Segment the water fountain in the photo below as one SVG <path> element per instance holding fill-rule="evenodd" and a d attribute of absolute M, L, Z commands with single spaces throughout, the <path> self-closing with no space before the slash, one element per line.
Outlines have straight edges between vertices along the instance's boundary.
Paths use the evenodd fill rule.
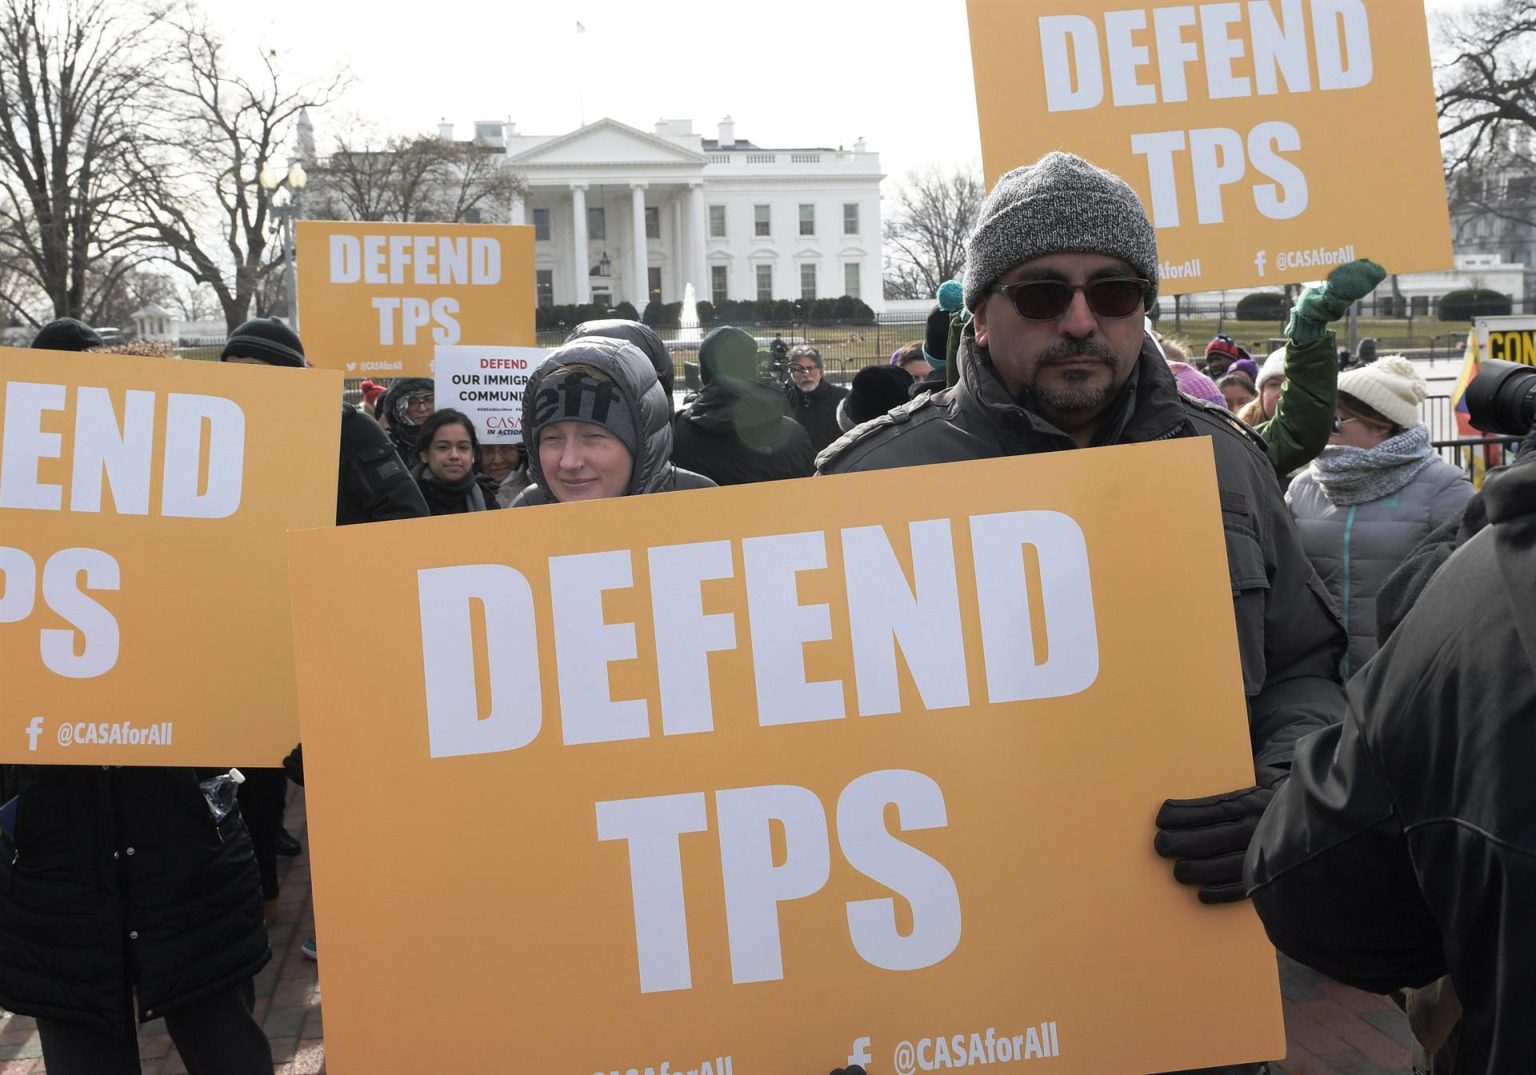
<path fill-rule="evenodd" d="M 699 325 L 695 287 L 691 282 L 685 285 L 679 325 L 679 332 L 675 342 L 685 349 L 696 350 L 702 336 Z"/>

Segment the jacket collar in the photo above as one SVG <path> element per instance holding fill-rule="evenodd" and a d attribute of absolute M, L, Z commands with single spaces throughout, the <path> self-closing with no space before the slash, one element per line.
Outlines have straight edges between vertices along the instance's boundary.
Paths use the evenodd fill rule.
<path fill-rule="evenodd" d="M 1506 470 L 1489 476 L 1483 491 L 1494 536 L 1497 559 L 1504 583 L 1508 587 L 1515 615 L 1516 627 L 1532 666 L 1536 668 L 1536 458 L 1522 457 Z"/>
<path fill-rule="evenodd" d="M 1029 400 L 1011 397 L 999 379 L 987 349 L 975 343 L 973 323 L 965 328 L 956 360 L 960 363 L 959 382 L 953 390 L 953 404 L 996 430 L 1009 453 L 1075 448 L 1075 441 L 1029 407 Z M 1150 337 L 1145 338 L 1132 374 L 1095 434 L 1092 446 L 1153 441 L 1186 434 L 1190 428 L 1173 373 Z"/>

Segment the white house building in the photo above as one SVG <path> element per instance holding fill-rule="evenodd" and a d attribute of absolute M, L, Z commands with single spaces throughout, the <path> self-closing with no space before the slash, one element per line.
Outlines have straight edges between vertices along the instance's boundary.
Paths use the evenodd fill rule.
<path fill-rule="evenodd" d="M 712 139 L 693 132 L 691 120 L 663 120 L 646 132 L 607 117 L 558 136 L 518 134 L 514 123 L 475 123 L 475 143 L 504 151 L 503 165 L 525 179 L 528 195 L 511 206 L 510 222 L 534 225 L 536 232 L 536 294 L 539 305 L 628 301 L 641 311 L 649 301 L 677 302 L 691 283 L 699 301 L 857 297 L 877 311 L 882 309 L 880 158 L 859 140 L 850 148 L 765 148 L 737 138 L 729 116 Z M 452 141 L 453 125 L 443 124 L 439 137 Z"/>

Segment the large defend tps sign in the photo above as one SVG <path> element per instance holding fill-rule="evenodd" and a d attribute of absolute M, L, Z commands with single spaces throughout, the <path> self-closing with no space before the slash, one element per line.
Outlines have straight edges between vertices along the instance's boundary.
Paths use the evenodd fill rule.
<path fill-rule="evenodd" d="M 319 927 L 326 937 L 327 1055 L 339 1073 L 406 1071 L 428 1028 L 446 1071 L 739 1073 L 826 1070 L 853 1061 L 905 1075 L 960 1066 L 1090 1073 L 1165 1070 L 1277 1056 L 1284 1048 L 1273 956 L 1249 907 L 1203 908 L 1151 849 L 1160 802 L 1253 782 L 1229 591 L 1219 574 L 1190 583 L 1161 570 L 1156 550 L 1175 546 L 1211 564 L 1225 557 L 1209 444 L 1193 441 L 574 504 L 292 536 L 292 578 Z M 1181 677 L 1172 640 L 1218 628 L 1210 675 Z M 405 980 L 416 983 L 417 1018 L 379 1023 L 376 1014 Z M 430 937 L 399 936 L 403 915 L 438 922 Z M 357 679 L 359 662 L 399 674 Z M 365 630 L 392 615 L 400 631 Z"/>
<path fill-rule="evenodd" d="M 1369 256 L 1395 273 L 1450 267 L 1452 256 L 1424 10 L 1415 0 L 1252 0 L 1229 2 L 1082 0 L 967 0 L 987 182 L 1056 149 L 1074 152 L 1123 177 L 1138 192 L 1157 231 L 1164 295 L 1321 279 L 1333 266 Z M 1390 180 L 1363 182 L 1361 162 L 1373 162 L 1390 172 Z"/>
<path fill-rule="evenodd" d="M 297 223 L 298 291 L 306 353 L 313 363 L 357 377 L 432 376 L 435 348 L 460 345 L 532 345 L 534 341 L 533 229 L 526 226 L 357 223 L 306 221 Z"/>
<path fill-rule="evenodd" d="M 339 378 L 316 372 L 106 355 L 4 350 L 0 359 L 0 734 L 0 762 L 38 764 L 168 765 L 276 765 L 297 739 L 290 619 L 286 593 L 285 530 L 331 524 L 335 509 Z"/>

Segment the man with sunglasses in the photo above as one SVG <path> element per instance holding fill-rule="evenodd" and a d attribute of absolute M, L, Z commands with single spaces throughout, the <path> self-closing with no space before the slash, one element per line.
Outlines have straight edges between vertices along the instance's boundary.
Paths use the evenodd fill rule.
<path fill-rule="evenodd" d="M 791 384 L 785 388 L 790 414 L 806 431 L 810 438 L 813 452 L 821 452 L 843 434 L 837 419 L 838 406 L 848 394 L 848 390 L 825 379 L 820 353 L 813 346 L 801 345 L 791 352 L 788 368 Z"/>
<path fill-rule="evenodd" d="M 1265 806 L 1288 775 L 1296 739 L 1342 719 L 1344 700 L 1337 673 L 1345 635 L 1303 551 L 1262 443 L 1223 409 L 1181 395 L 1167 363 L 1142 328 L 1145 313 L 1157 296 L 1159 264 L 1153 227 L 1134 191 L 1120 179 L 1071 154 L 1054 153 L 1004 176 L 986 200 L 967 246 L 965 301 L 974 314 L 960 341 L 958 383 L 949 390 L 922 396 L 849 434 L 818 460 L 823 474 L 1191 437 L 1211 438 L 1217 472 L 1257 783 L 1220 795 L 1148 805 L 1148 821 L 1156 820 L 1158 853 L 1175 860 L 1174 879 L 1196 887 L 1203 903 L 1243 900 L 1242 857 Z"/>

